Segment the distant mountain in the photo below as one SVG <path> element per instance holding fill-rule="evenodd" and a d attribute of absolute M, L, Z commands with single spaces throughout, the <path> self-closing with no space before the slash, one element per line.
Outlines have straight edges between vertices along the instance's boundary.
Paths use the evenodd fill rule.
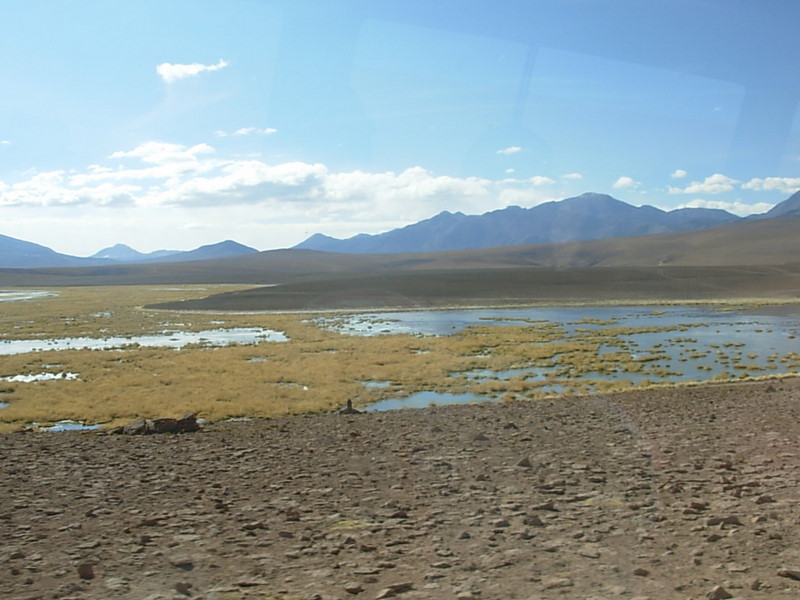
<path fill-rule="evenodd" d="M 398 229 L 375 235 L 361 234 L 344 240 L 318 234 L 313 235 L 294 248 L 344 253 L 384 253 L 431 252 L 534 244 L 582 241 L 701 230 L 740 220 L 737 216 L 722 210 L 695 208 L 689 208 L 666 211 L 650 206 L 636 207 L 604 194 L 586 193 L 577 197 L 546 203 L 527 209 L 515 206 L 478 215 L 443 212 L 429 219 Z"/>
<path fill-rule="evenodd" d="M 161 259 L 172 255 L 179 254 L 179 251 L 164 250 L 160 250 L 149 253 L 142 253 L 124 244 L 119 243 L 115 245 L 101 250 L 90 257 L 90 258 L 111 260 L 121 262 L 135 263 L 157 259 Z"/>
<path fill-rule="evenodd" d="M 227 240 L 216 244 L 206 245 L 190 251 L 159 250 L 149 253 L 142 253 L 124 244 L 118 244 L 95 253 L 91 258 L 119 263 L 134 264 L 160 262 L 183 262 L 197 260 L 210 260 L 245 255 L 259 252 L 256 249 L 243 245 L 231 240 Z"/>
<path fill-rule="evenodd" d="M 214 244 L 205 245 L 191 251 L 175 253 L 160 258 L 156 258 L 144 262 L 181 262 L 220 259 L 258 253 L 259 251 L 251 247 L 246 246 L 231 240 L 228 240 Z"/>
<path fill-rule="evenodd" d="M 102 250 L 90 257 L 79 257 L 58 253 L 44 246 L 0 234 L 0 268 L 17 268 L 70 267 L 127 264 L 181 262 L 227 258 L 257 253 L 256 249 L 228 240 L 216 244 L 206 245 L 190 251 L 176 251 L 162 250 L 145 254 L 123 244 L 118 244 Z"/>
<path fill-rule="evenodd" d="M 33 268 L 53 266 L 80 266 L 92 264 L 90 260 L 58 253 L 44 246 L 3 235 L 0 235 L 0 268 Z"/>

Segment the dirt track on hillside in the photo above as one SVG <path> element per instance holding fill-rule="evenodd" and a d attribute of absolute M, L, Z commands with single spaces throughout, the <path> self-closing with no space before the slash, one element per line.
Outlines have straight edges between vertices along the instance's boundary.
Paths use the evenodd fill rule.
<path fill-rule="evenodd" d="M 800 378 L 788 380 L 501 405 L 483 405 L 355 415 L 320 415 L 211 425 L 194 434 L 133 436 L 68 433 L 19 433 L 0 436 L 2 479 L 0 483 L 0 598 L 206 598 L 397 598 L 479 599 L 637 598 L 678 599 L 715 597 L 793 599 L 800 597 L 800 540 L 800 459 Z"/>

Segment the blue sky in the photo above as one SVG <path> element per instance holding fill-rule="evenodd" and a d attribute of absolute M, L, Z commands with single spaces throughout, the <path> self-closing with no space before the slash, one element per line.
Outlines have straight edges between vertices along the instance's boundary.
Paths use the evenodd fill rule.
<path fill-rule="evenodd" d="M 515 204 L 526 207 L 591 191 L 609 194 L 634 205 L 649 204 L 666 209 L 688 206 L 723 208 L 741 215 L 764 212 L 800 188 L 800 50 L 795 42 L 800 6 L 795 0 L 540 0 L 250 0 L 116 0 L 2 0 L 0 14 L 0 233 L 83 256 L 120 241 L 141 251 L 190 248 L 231 238 L 260 249 L 291 247 L 316 232 L 339 237 L 390 230 L 447 210 L 475 214 Z"/>

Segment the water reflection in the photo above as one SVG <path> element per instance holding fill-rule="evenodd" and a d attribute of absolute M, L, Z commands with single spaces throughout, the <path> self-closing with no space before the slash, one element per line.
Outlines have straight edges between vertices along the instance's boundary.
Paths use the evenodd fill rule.
<path fill-rule="evenodd" d="M 9 302 L 30 300 L 56 296 L 58 295 L 54 292 L 42 291 L 24 290 L 14 291 L 0 290 L 0 302 Z"/>
<path fill-rule="evenodd" d="M 471 394 L 461 394 L 439 393 L 427 391 L 422 391 L 403 398 L 396 398 L 384 400 L 373 404 L 363 409 L 368 412 L 395 410 L 410 408 L 424 408 L 436 405 L 465 404 L 485 402 L 489 399 L 482 396 Z"/>
<path fill-rule="evenodd" d="M 90 431 L 99 429 L 102 425 L 98 424 L 92 425 L 87 425 L 83 423 L 70 420 L 61 420 L 49 426 L 40 427 L 35 424 L 32 425 L 32 427 L 45 432 L 79 431 Z"/>
<path fill-rule="evenodd" d="M 39 351 L 51 351 L 75 349 L 117 349 L 135 345 L 150 347 L 169 347 L 179 349 L 191 344 L 199 344 L 209 346 L 222 346 L 232 344 L 256 344 L 260 342 L 284 342 L 289 340 L 284 333 L 261 328 L 230 328 L 195 332 L 179 331 L 166 331 L 161 334 L 153 335 L 122 337 L 122 336 L 98 338 L 82 337 L 29 340 L 0 340 L 0 355 L 8 355 Z"/>

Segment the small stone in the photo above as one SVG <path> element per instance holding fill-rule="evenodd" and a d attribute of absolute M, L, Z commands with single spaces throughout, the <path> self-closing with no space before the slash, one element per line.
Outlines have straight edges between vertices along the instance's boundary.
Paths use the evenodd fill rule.
<path fill-rule="evenodd" d="M 347 593 L 355 595 L 363 592 L 363 587 L 360 583 L 356 582 L 349 582 L 345 584 L 344 588 Z"/>
<path fill-rule="evenodd" d="M 726 525 L 736 525 L 741 526 L 743 525 L 739 518 L 735 516 L 729 516 L 725 517 L 712 517 L 706 520 L 706 526 L 713 526 L 718 525 L 722 527 Z"/>
<path fill-rule="evenodd" d="M 547 590 L 554 589 L 560 589 L 574 586 L 574 583 L 572 579 L 565 577 L 547 577 L 542 580 L 542 585 L 543 589 Z"/>
<path fill-rule="evenodd" d="M 496 528 L 506 528 L 510 526 L 510 522 L 508 520 L 504 518 L 500 518 L 493 521 L 492 521 L 491 525 Z"/>
<path fill-rule="evenodd" d="M 756 498 L 755 503 L 757 504 L 774 503 L 775 501 L 774 497 L 772 495 L 768 494 L 763 494 Z"/>
<path fill-rule="evenodd" d="M 95 575 L 93 565 L 87 562 L 88 563 L 82 563 L 77 566 L 77 572 L 80 578 L 84 580 L 89 580 L 94 579 Z"/>
<path fill-rule="evenodd" d="M 711 591 L 706 594 L 706 597 L 710 600 L 726 600 L 734 597 L 728 591 L 724 587 L 720 586 L 715 586 Z"/>
<path fill-rule="evenodd" d="M 516 466 L 524 468 L 531 468 L 532 464 L 528 457 L 524 457 L 516 463 Z"/>
<path fill-rule="evenodd" d="M 523 518 L 523 524 L 529 526 L 544 526 L 544 522 L 536 515 L 529 515 Z"/>
<path fill-rule="evenodd" d="M 177 592 L 184 595 L 189 596 L 191 595 L 191 590 L 192 584 L 185 582 L 179 582 L 175 584 L 175 588 Z"/>
<path fill-rule="evenodd" d="M 393 597 L 401 593 L 409 591 L 413 589 L 413 584 L 409 582 L 404 582 L 391 585 L 381 590 L 376 597 L 375 600 L 381 600 L 385 598 Z"/>
<path fill-rule="evenodd" d="M 646 577 L 650 575 L 650 571 L 647 569 L 639 567 L 633 570 L 633 573 L 635 576 Z"/>
<path fill-rule="evenodd" d="M 169 562 L 175 567 L 184 571 L 189 571 L 194 568 L 194 564 L 191 558 L 182 556 L 172 558 Z"/>
<path fill-rule="evenodd" d="M 778 576 L 800 581 L 800 570 L 794 569 L 782 568 L 777 571 Z"/>
<path fill-rule="evenodd" d="M 105 580 L 105 584 L 108 589 L 114 591 L 127 591 L 130 589 L 129 580 L 122 578 L 116 577 L 112 577 Z"/>

